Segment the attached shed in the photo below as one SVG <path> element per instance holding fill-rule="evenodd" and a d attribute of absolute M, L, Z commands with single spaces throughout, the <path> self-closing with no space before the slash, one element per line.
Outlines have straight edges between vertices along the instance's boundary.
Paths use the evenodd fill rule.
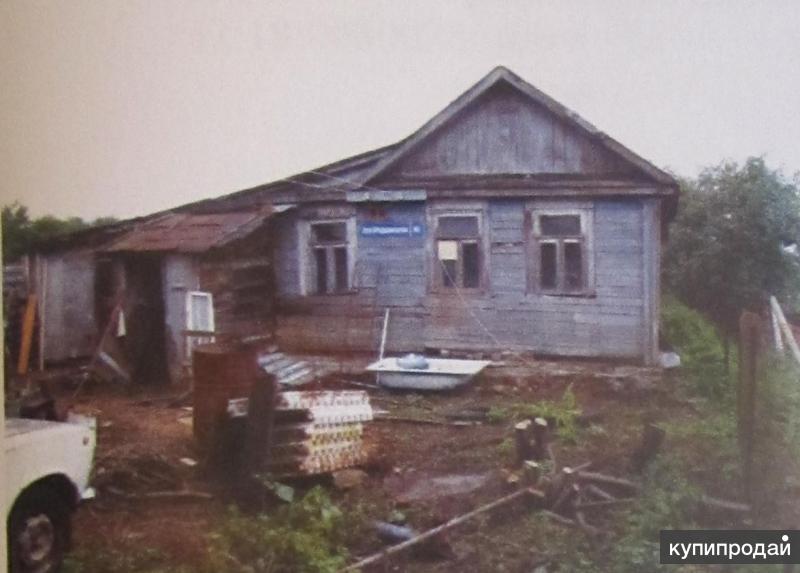
<path fill-rule="evenodd" d="M 174 381 L 184 376 L 190 364 L 192 350 L 196 345 L 227 337 L 244 338 L 252 337 L 269 338 L 272 331 L 272 273 L 271 262 L 272 240 L 266 222 L 272 211 L 267 208 L 256 211 L 209 213 L 176 212 L 153 218 L 125 234 L 102 250 L 110 269 L 107 276 L 111 283 L 107 290 L 123 311 L 125 330 L 125 350 L 133 378 L 145 382 L 156 382 L 167 378 Z"/>

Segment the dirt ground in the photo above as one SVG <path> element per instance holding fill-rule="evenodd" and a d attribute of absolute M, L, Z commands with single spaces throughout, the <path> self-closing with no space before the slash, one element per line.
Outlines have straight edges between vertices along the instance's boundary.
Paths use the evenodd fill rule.
<path fill-rule="evenodd" d="M 335 489 L 329 477 L 293 484 L 302 489 L 319 482 L 329 489 L 334 500 L 345 512 L 357 511 L 368 520 L 386 520 L 400 512 L 412 528 L 420 532 L 510 492 L 507 468 L 513 466 L 512 421 L 494 419 L 490 413 L 520 405 L 559 399 L 570 386 L 582 413 L 575 443 L 554 441 L 554 455 L 560 466 L 592 461 L 597 469 L 620 475 L 627 474 L 630 456 L 639 442 L 643 420 L 656 420 L 685 406 L 672 399 L 670 378 L 654 370 L 589 362 L 529 362 L 490 368 L 464 389 L 442 394 L 398 393 L 379 389 L 369 390 L 373 407 L 385 413 L 369 424 L 366 438 L 373 453 L 364 482 L 347 492 Z M 191 567 L 202 562 L 208 536 L 231 502 L 230 491 L 203 476 L 192 439 L 191 408 L 170 403 L 183 389 L 152 390 L 95 385 L 83 387 L 73 409 L 98 417 L 98 441 L 93 478 L 98 497 L 80 508 L 74 522 L 74 544 L 77 552 L 140 550 L 143 546 L 163 553 L 172 564 Z M 526 509 L 518 505 L 465 524 L 448 534 L 450 549 L 444 559 L 423 559 L 404 555 L 381 566 L 378 570 L 427 571 L 530 571 L 547 553 L 547 540 L 536 537 L 525 525 Z M 384 547 L 375 535 L 364 534 L 348 547 L 354 560 Z M 163 500 L 146 498 L 148 492 L 188 490 L 211 493 L 210 499 Z M 333 378 L 372 382 L 368 377 L 350 375 L 347 369 L 327 380 L 323 387 L 356 389 Z M 381 417 L 435 420 L 442 424 L 421 424 Z"/>

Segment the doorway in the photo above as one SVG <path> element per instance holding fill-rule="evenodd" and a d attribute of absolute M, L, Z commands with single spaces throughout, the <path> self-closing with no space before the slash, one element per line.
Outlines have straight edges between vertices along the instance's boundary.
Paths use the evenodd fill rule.
<path fill-rule="evenodd" d="M 130 360 L 132 377 L 135 382 L 148 385 L 163 384 L 169 382 L 166 351 L 165 310 L 163 287 L 162 258 L 157 255 L 146 254 L 130 256 L 125 262 L 126 284 L 126 300 L 125 309 L 127 334 L 126 347 L 128 356 Z"/>

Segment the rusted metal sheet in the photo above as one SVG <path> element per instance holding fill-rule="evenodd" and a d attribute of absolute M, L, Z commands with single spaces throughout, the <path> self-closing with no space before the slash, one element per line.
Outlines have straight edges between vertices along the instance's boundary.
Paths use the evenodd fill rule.
<path fill-rule="evenodd" d="M 254 380 L 259 376 L 255 349 L 244 345 L 239 346 L 215 344 L 198 347 L 193 353 L 194 395 L 193 413 L 194 417 L 194 435 L 202 450 L 210 448 L 221 423 L 224 418 L 230 400 L 243 398 L 249 396 Z"/>
<path fill-rule="evenodd" d="M 275 376 L 280 385 L 295 386 L 299 386 L 311 382 L 320 375 L 307 361 L 286 355 L 273 347 L 268 354 L 262 355 L 258 358 L 259 366 L 266 372 Z"/>
<path fill-rule="evenodd" d="M 204 214 L 172 213 L 146 222 L 130 231 L 104 249 L 111 252 L 169 252 L 198 253 L 222 246 L 241 238 L 258 228 L 272 212 L 263 210 L 256 211 Z"/>

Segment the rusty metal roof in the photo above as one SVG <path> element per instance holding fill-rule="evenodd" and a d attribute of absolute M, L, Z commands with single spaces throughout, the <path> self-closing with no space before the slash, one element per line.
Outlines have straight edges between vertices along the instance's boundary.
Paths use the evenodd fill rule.
<path fill-rule="evenodd" d="M 125 234 L 103 250 L 111 252 L 173 252 L 196 253 L 223 246 L 256 230 L 272 214 L 271 210 L 255 212 L 233 212 L 206 214 L 170 213 L 144 223 Z"/>

